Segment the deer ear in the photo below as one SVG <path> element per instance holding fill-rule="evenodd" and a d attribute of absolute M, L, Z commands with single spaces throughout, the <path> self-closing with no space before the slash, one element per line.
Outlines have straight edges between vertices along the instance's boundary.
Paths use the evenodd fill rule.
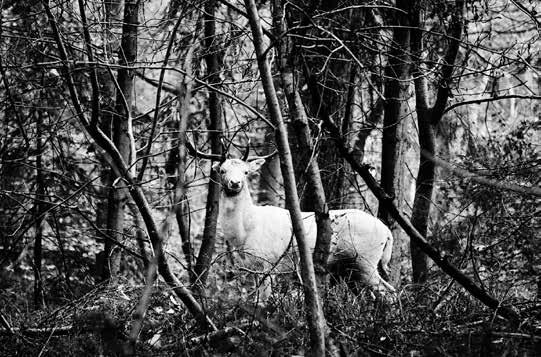
<path fill-rule="evenodd" d="M 261 158 L 260 158 L 249 162 L 249 164 L 250 172 L 254 172 L 258 171 L 265 162 L 265 159 Z"/>
<path fill-rule="evenodd" d="M 222 163 L 214 163 L 216 164 L 212 165 L 212 170 L 217 171 L 215 172 L 219 172 L 221 164 Z"/>

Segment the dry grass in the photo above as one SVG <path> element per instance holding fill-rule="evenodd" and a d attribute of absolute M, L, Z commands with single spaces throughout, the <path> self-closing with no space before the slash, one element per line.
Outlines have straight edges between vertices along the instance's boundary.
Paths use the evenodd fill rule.
<path fill-rule="evenodd" d="M 329 289 L 325 309 L 330 335 L 341 355 L 362 356 L 537 356 L 541 346 L 540 327 L 541 303 L 514 301 L 524 317 L 524 324 L 518 328 L 513 328 L 454 286 L 444 292 L 436 282 L 422 287 L 407 286 L 400 291 L 398 302 L 390 306 L 373 300 L 368 293 L 354 297 L 342 283 Z M 309 341 L 304 319 L 302 294 L 297 282 L 283 279 L 265 308 L 252 305 L 250 278 L 238 274 L 234 280 L 217 279 L 211 281 L 207 296 L 201 299 L 208 314 L 222 331 L 216 335 L 204 336 L 184 307 L 162 283 L 155 288 L 137 348 L 140 356 L 219 356 L 223 355 L 242 356 L 286 356 L 304 354 Z M 131 315 L 142 291 L 142 286 L 134 287 L 126 284 L 119 287 L 99 286 L 80 298 L 60 307 L 39 312 L 18 306 L 11 310 L 2 308 L 12 327 L 49 329 L 41 332 L 18 331 L 13 336 L 4 331 L 0 338 L 0 355 L 87 356 L 102 355 L 115 355 L 125 340 L 131 321 Z M 1 293 L 0 300 L 7 307 L 13 297 Z M 52 333 L 52 327 L 62 330 L 62 334 Z"/>

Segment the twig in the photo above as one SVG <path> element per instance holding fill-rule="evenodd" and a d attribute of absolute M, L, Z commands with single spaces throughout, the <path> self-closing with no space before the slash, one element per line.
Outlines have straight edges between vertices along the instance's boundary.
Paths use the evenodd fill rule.
<path fill-rule="evenodd" d="M 236 6 L 227 1 L 223 0 L 217 0 L 221 3 L 232 9 L 241 15 L 246 18 L 248 18 L 248 14 L 244 11 Z M 275 35 L 271 32 L 265 28 L 262 28 L 264 34 L 273 42 L 277 41 L 277 39 Z"/>
<path fill-rule="evenodd" d="M 436 164 L 460 177 L 466 178 L 484 185 L 492 186 L 499 189 L 511 191 L 527 195 L 532 195 L 541 197 L 541 188 L 533 186 L 531 187 L 525 186 L 494 180 L 477 175 L 469 171 L 456 167 L 445 161 L 432 155 L 423 149 L 422 155 Z"/>
<path fill-rule="evenodd" d="M 187 139 L 186 142 L 186 149 L 187 147 L 189 153 L 194 157 L 199 158 L 210 160 L 214 160 L 218 161 L 222 159 L 222 156 L 217 154 L 207 153 L 202 152 L 197 150 L 189 139 Z M 261 156 L 249 156 L 246 161 L 252 161 L 258 159 L 264 159 L 266 160 L 275 156 L 278 152 L 275 150 L 269 154 Z"/>
<path fill-rule="evenodd" d="M 265 122 L 269 126 L 275 130 L 275 127 L 265 116 L 258 111 L 252 106 L 246 103 L 241 99 L 229 93 L 217 88 L 217 87 L 204 81 L 200 79 L 195 76 L 189 76 L 184 70 L 177 68 L 171 67 L 167 67 L 167 69 L 177 72 L 189 78 L 204 87 L 234 101 L 238 104 L 242 106 L 255 115 L 259 119 Z M 154 85 L 157 85 L 157 81 L 148 78 L 147 82 Z M 137 71 L 135 73 L 138 77 L 143 78 L 147 78 L 143 75 Z M 178 95 L 178 89 L 175 88 L 173 93 Z"/>
<path fill-rule="evenodd" d="M 157 266 L 158 258 L 156 255 L 150 262 L 147 271 L 146 284 L 136 309 L 133 315 L 134 319 L 131 325 L 131 331 L 128 339 L 129 341 L 128 350 L 131 354 L 135 354 L 135 346 L 139 335 L 143 326 L 143 321 L 149 306 L 153 286 L 157 276 Z M 162 252 L 161 248 L 156 251 Z"/>
<path fill-rule="evenodd" d="M 14 334 L 14 331 L 11 326 L 2 312 L 0 312 L 0 322 L 5 329 L 6 330 L 12 334 Z"/>
<path fill-rule="evenodd" d="M 247 334 L 240 327 L 234 326 L 226 327 L 223 329 L 212 332 L 199 336 L 190 339 L 187 343 L 189 345 L 200 345 L 206 343 L 217 341 L 235 334 L 239 334 L 243 336 Z M 250 325 L 254 325 L 251 322 Z"/>
<path fill-rule="evenodd" d="M 501 96 L 478 99 L 466 101 L 455 103 L 444 109 L 442 115 L 458 107 L 466 105 L 475 104 L 480 104 L 486 102 L 509 99 L 515 99 L 513 98 L 520 99 L 541 100 L 541 96 L 537 96 L 533 95 L 532 96 L 522 95 L 503 95 Z"/>
<path fill-rule="evenodd" d="M 535 9 L 532 9 L 532 11 L 528 10 L 524 5 L 515 0 L 511 0 L 511 1 L 518 9 L 529 17 L 535 24 L 536 28 L 539 34 L 541 23 L 538 19 L 537 20 Z"/>
<path fill-rule="evenodd" d="M 155 109 L 148 140 L 147 144 L 140 170 L 137 177 L 138 181 L 142 180 L 146 167 L 148 163 L 148 158 L 150 154 L 151 149 L 155 131 L 160 112 L 159 110 L 161 97 L 162 88 L 165 75 L 166 69 L 172 49 L 176 35 L 178 29 L 183 20 L 183 16 L 179 16 L 171 33 L 171 35 L 165 55 L 163 62 L 163 67 L 160 72 L 156 96 L 155 105 L 156 109 Z"/>
<path fill-rule="evenodd" d="M 222 159 L 222 155 L 218 154 L 206 153 L 201 152 L 196 149 L 189 139 L 186 139 L 186 147 L 188 151 L 193 157 L 206 159 L 209 160 L 214 160 L 218 161 Z"/>
<path fill-rule="evenodd" d="M 479 286 L 454 265 L 438 250 L 428 242 L 424 236 L 413 226 L 410 220 L 403 215 L 393 203 L 392 197 L 387 194 L 376 181 L 370 172 L 368 165 L 360 165 L 348 149 L 338 129 L 326 111 L 322 109 L 320 118 L 324 121 L 325 127 L 333 138 L 341 156 L 348 162 L 354 171 L 361 176 L 378 200 L 402 228 L 411 239 L 416 242 L 420 249 L 426 254 L 446 273 L 454 279 L 473 296 L 487 306 L 495 311 L 499 315 L 509 320 L 517 326 L 520 322 L 520 316 L 516 310 L 511 306 L 502 306 L 502 301 L 499 301 Z"/>
<path fill-rule="evenodd" d="M 141 79 L 145 82 L 155 87 L 159 87 L 159 81 L 153 79 L 146 76 L 142 73 L 136 70 L 135 75 L 139 78 Z M 178 88 L 170 84 L 163 82 L 162 81 L 161 87 L 163 91 L 167 92 L 176 96 L 177 96 L 179 92 Z M 194 90 L 196 90 L 201 87 L 198 87 Z M 152 112 L 156 109 L 152 109 L 151 112 Z M 172 99 L 176 101 L 176 98 Z"/>
<path fill-rule="evenodd" d="M 114 143 L 105 135 L 101 129 L 88 121 L 82 106 L 72 73 L 65 45 L 61 36 L 56 19 L 52 13 L 48 0 L 41 0 L 48 19 L 49 24 L 52 30 L 53 34 L 62 63 L 62 70 L 64 79 L 70 95 L 71 100 L 76 116 L 92 138 L 111 158 L 111 165 L 115 173 L 124 179 L 128 185 L 130 194 L 136 203 L 140 211 L 146 226 L 150 238 L 155 247 L 162 240 L 145 194 L 131 173 L 128 165 Z M 160 273 L 164 279 L 173 289 L 175 293 L 184 303 L 203 328 L 207 329 L 216 330 L 215 326 L 188 289 L 182 285 L 178 279 L 171 271 L 166 259 L 163 254 L 157 254 L 160 258 L 158 264 Z"/>
<path fill-rule="evenodd" d="M 111 242 L 121 248 L 129 254 L 142 260 L 143 261 L 145 261 L 145 257 L 142 255 L 129 248 L 124 244 L 115 239 L 109 235 L 107 234 L 101 229 L 89 218 L 84 214 L 83 213 L 80 208 L 76 207 L 76 211 L 80 214 L 82 218 L 86 220 L 92 227 L 95 231 L 105 239 Z"/>
<path fill-rule="evenodd" d="M 286 331 L 281 327 L 265 318 L 255 309 L 251 307 L 243 305 L 239 305 L 239 308 L 249 314 L 257 320 L 250 323 L 254 324 L 258 322 L 264 326 L 269 330 L 280 336 L 276 339 L 273 338 L 273 345 L 284 339 L 290 334 L 292 330 Z M 293 330 L 299 327 L 297 325 Z"/>
<path fill-rule="evenodd" d="M 523 338 L 527 339 L 531 339 L 534 341 L 541 341 L 541 336 L 537 335 L 523 333 L 509 332 L 491 332 L 491 335 L 502 337 Z"/>
<path fill-rule="evenodd" d="M 70 200 L 84 190 L 88 186 L 96 180 L 100 178 L 101 174 L 85 183 L 79 188 L 66 198 L 59 201 L 53 204 L 53 203 L 37 217 L 36 217 L 31 221 L 22 230 L 17 237 L 12 240 L 12 245 L 16 245 L 24 236 L 24 235 L 37 221 L 41 219 L 49 212 L 55 209 Z M 9 260 L 9 254 L 6 254 L 6 257 L 0 262 L 0 266 L 3 266 L 6 261 Z M 13 233 L 11 236 L 15 235 Z"/>
<path fill-rule="evenodd" d="M 0 329 L 0 335 L 8 333 L 10 334 L 35 335 L 47 334 L 56 335 L 66 335 L 70 333 L 73 329 L 73 325 L 67 325 L 59 327 L 35 328 L 15 328 L 5 329 L 7 328 Z"/>
<path fill-rule="evenodd" d="M 41 357 L 43 354 L 46 348 L 54 334 L 54 331 L 55 333 L 57 327 L 55 325 L 51 330 L 47 339 L 40 350 L 40 351 L 37 357 Z"/>
<path fill-rule="evenodd" d="M 99 90 L 99 83 L 97 75 L 96 65 L 95 64 L 91 66 L 91 73 L 92 103 L 92 116 L 91 120 L 94 125 L 97 125 L 99 118 L 100 109 Z M 87 55 L 89 62 L 94 62 L 94 58 L 92 48 L 92 43 L 90 33 L 88 27 L 84 5 L 83 0 L 78 0 L 79 8 L 81 19 L 83 32 L 84 42 L 86 50 Z"/>
<path fill-rule="evenodd" d="M 299 200 L 295 183 L 294 171 L 286 128 L 283 119 L 269 63 L 264 55 L 264 45 L 260 19 L 255 0 L 245 0 L 245 6 L 248 14 L 259 71 L 269 113 L 276 128 L 276 139 L 280 160 L 286 196 L 286 204 L 289 210 L 293 229 L 297 243 L 301 264 L 301 270 L 305 302 L 306 320 L 310 337 L 310 341 L 308 354 L 315 356 L 325 356 L 325 320 L 321 303 L 319 297 L 311 251 L 306 241 L 306 231 L 301 213 Z"/>

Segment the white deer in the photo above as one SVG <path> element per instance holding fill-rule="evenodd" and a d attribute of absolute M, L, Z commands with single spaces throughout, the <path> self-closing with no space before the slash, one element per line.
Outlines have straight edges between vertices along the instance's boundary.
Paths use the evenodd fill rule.
<path fill-rule="evenodd" d="M 219 173 L 222 189 L 219 203 L 218 234 L 225 239 L 234 250 L 244 252 L 246 256 L 256 257 L 263 261 L 266 268 L 282 259 L 290 247 L 294 250 L 296 246 L 289 211 L 276 206 L 258 206 L 252 201 L 247 179 L 250 174 L 258 171 L 265 160 L 260 158 L 247 162 L 247 153 L 243 159 L 228 159 L 214 165 L 213 169 Z M 329 271 L 336 276 L 363 283 L 380 296 L 394 292 L 394 288 L 379 275 L 378 263 L 384 274 L 388 276 L 393 240 L 390 230 L 378 219 L 367 213 L 356 209 L 330 210 L 333 231 L 330 256 L 328 262 Z M 316 239 L 316 225 L 314 212 L 303 212 L 307 244 L 314 250 Z M 270 294 L 270 283 L 267 279 L 259 290 L 262 300 L 266 300 Z M 352 285 L 354 292 L 356 292 L 356 285 Z"/>

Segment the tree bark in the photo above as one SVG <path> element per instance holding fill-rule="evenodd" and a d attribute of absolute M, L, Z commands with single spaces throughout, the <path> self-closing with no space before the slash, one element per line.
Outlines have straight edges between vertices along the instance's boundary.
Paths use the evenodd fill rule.
<path fill-rule="evenodd" d="M 380 205 L 384 205 L 389 214 L 404 230 L 411 240 L 414 240 L 423 252 L 427 254 L 444 272 L 450 276 L 466 289 L 469 293 L 501 316 L 506 318 L 516 325 L 520 322 L 520 316 L 511 306 L 502 306 L 502 303 L 492 296 L 463 273 L 435 248 L 427 242 L 426 238 L 420 234 L 412 224 L 400 211 L 393 203 L 393 198 L 387 194 L 372 176 L 369 170 L 369 165 L 362 165 L 357 162 L 349 151 L 346 145 L 341 137 L 339 129 L 334 124 L 328 115 L 322 118 L 325 123 L 325 127 L 330 133 L 334 139 L 340 153 L 351 166 L 353 170 L 361 176 L 380 203 Z"/>
<path fill-rule="evenodd" d="M 366 141 L 378 124 L 383 122 L 384 110 L 384 101 L 379 97 L 372 106 L 372 110 L 363 124 L 357 135 L 354 139 L 352 146 L 355 155 L 361 163 L 364 161 Z"/>
<path fill-rule="evenodd" d="M 281 174 L 280 170 L 279 159 L 276 155 L 266 160 L 260 171 L 258 197 L 257 201 L 262 205 L 266 205 L 279 206 L 280 204 L 283 184 L 281 180 Z M 266 141 L 274 140 L 274 132 L 271 139 L 271 135 L 266 136 Z M 271 127 L 266 126 L 266 130 L 269 132 L 273 131 Z M 264 155 L 270 154 L 271 150 L 267 149 Z"/>
<path fill-rule="evenodd" d="M 317 227 L 316 243 L 313 255 L 314 267 L 319 290 L 322 299 L 326 288 L 327 268 L 327 263 L 330 251 L 332 232 L 331 221 L 329 215 L 329 209 L 327 203 L 316 155 L 308 164 L 307 181 L 313 208 Z M 295 132 L 300 151 L 304 153 L 313 153 L 312 139 L 307 117 L 301 97 L 298 91 L 298 80 L 295 75 L 294 70 L 295 57 L 293 44 L 288 43 L 287 37 L 280 42 L 278 54 L 278 66 L 281 73 L 282 85 L 287 101 L 289 109 L 289 117 Z M 274 4 L 273 22 L 278 33 L 276 37 L 279 38 L 280 33 L 286 33 L 287 29 L 282 19 L 284 19 L 281 1 L 277 0 Z"/>
<path fill-rule="evenodd" d="M 436 152 L 436 143 L 435 134 L 436 126 L 442 119 L 450 91 L 451 79 L 459 46 L 458 42 L 462 34 L 462 23 L 463 1 L 457 1 L 451 20 L 450 28 L 449 45 L 441 70 L 441 83 L 436 94 L 436 100 L 433 106 L 429 106 L 429 97 L 427 80 L 423 71 L 422 60 L 423 50 L 421 20 L 421 2 L 415 2 L 410 13 L 412 27 L 411 32 L 411 46 L 414 57 L 413 74 L 414 78 L 420 151 L 419 156 L 419 169 L 416 184 L 416 190 L 413 207 L 411 222 L 423 237 L 428 237 L 428 224 L 434 187 L 436 165 L 432 159 Z M 428 262 L 427 257 L 415 240 L 411 240 L 410 246 L 412 261 L 412 274 L 414 283 L 423 283 L 427 280 L 428 268 Z"/>
<path fill-rule="evenodd" d="M 435 152 L 435 135 L 433 126 L 431 122 L 431 108 L 429 108 L 429 97 L 427 80 L 423 75 L 421 59 L 423 49 L 422 46 L 422 38 L 419 3 L 415 1 L 411 15 L 411 25 L 417 27 L 411 30 L 411 45 L 414 62 L 412 73 L 414 78 L 418 131 L 420 151 L 425 150 L 433 155 Z M 420 152 L 419 157 L 419 168 L 416 183 L 416 190 L 412 213 L 411 222 L 421 235 L 426 237 L 428 232 L 428 224 L 435 174 L 435 166 L 433 160 L 428 160 Z M 411 240 L 410 245 L 412 268 L 412 278 L 414 283 L 423 283 L 427 281 L 428 267 L 428 262 L 426 256 L 415 242 Z"/>
<path fill-rule="evenodd" d="M 220 193 L 219 174 L 211 169 L 206 207 L 205 224 L 203 233 L 202 244 L 194 268 L 194 272 L 191 277 L 193 285 L 199 290 L 205 284 L 209 271 L 212 258 L 214 251 L 216 239 L 217 220 L 219 211 L 219 197 Z M 205 52 L 205 60 L 207 67 L 207 77 L 208 83 L 214 86 L 218 86 L 220 81 L 219 72 L 221 66 L 218 57 L 218 46 L 216 46 L 216 24 L 214 15 L 216 10 L 216 0 L 210 0 L 205 3 L 204 22 Z M 220 139 L 222 128 L 222 110 L 221 99 L 216 91 L 209 91 L 209 116 L 210 120 L 209 133 L 211 144 L 211 153 L 218 155 L 222 154 L 222 145 Z"/>
<path fill-rule="evenodd" d="M 172 273 L 169 267 L 161 244 L 162 240 L 147 200 L 141 187 L 132 173 L 128 164 L 111 140 L 98 128 L 96 119 L 99 113 L 99 105 L 94 100 L 91 113 L 92 121 L 88 120 L 81 104 L 72 75 L 73 69 L 70 64 L 66 50 L 58 29 L 57 23 L 46 0 L 42 1 L 49 23 L 52 29 L 54 39 L 57 45 L 62 65 L 62 74 L 66 82 L 74 111 L 79 121 L 97 145 L 104 150 L 111 165 L 116 174 L 125 180 L 129 193 L 140 211 L 152 244 L 155 250 L 155 256 L 159 256 L 158 270 L 166 282 L 196 319 L 202 328 L 212 330 L 218 330 L 192 295 Z M 88 30 L 83 26 L 88 51 L 87 56 L 91 63 L 93 58 L 89 41 Z M 95 95 L 99 89 L 96 80 L 91 80 L 92 91 Z M 95 68 L 92 68 L 92 78 L 97 77 Z"/>
<path fill-rule="evenodd" d="M 541 300 L 541 274 L 539 274 L 537 280 L 537 289 L 536 296 L 538 300 Z M 537 75 L 537 80 L 538 94 L 541 94 L 541 76 Z M 539 68 L 541 68 L 541 58 L 540 56 L 537 60 L 536 66 Z M 541 106 L 541 104 L 538 104 L 538 111 Z"/>
<path fill-rule="evenodd" d="M 403 165 L 400 160 L 401 152 L 404 148 L 404 138 L 400 136 L 401 129 L 404 125 L 404 120 L 409 112 L 407 98 L 409 85 L 408 81 L 410 68 L 409 61 L 409 43 L 408 16 L 402 12 L 408 10 L 410 5 L 408 0 L 397 0 L 396 7 L 400 10 L 393 13 L 394 18 L 392 23 L 396 26 L 393 31 L 393 37 L 387 65 L 385 72 L 387 80 L 384 86 L 385 105 L 383 123 L 381 167 L 381 185 L 385 192 L 395 199 L 395 204 L 402 208 L 403 204 L 402 199 L 403 192 L 399 192 L 397 188 L 402 177 Z M 378 211 L 378 217 L 389 226 L 394 236 L 392 260 L 398 268 L 393 269 L 391 273 L 391 279 L 394 285 L 398 285 L 400 277 L 400 268 L 402 264 L 398 264 L 407 254 L 406 249 L 408 245 L 404 241 L 403 233 L 389 214 L 384 206 L 380 205 Z"/>
<path fill-rule="evenodd" d="M 365 145 L 373 130 L 376 129 L 378 124 L 382 123 L 385 111 L 385 100 L 378 94 L 383 92 L 384 65 L 382 57 L 380 54 L 385 52 L 387 48 L 385 36 L 384 37 L 385 27 L 383 21 L 377 9 L 369 9 L 366 17 L 368 21 L 366 25 L 374 27 L 373 35 L 377 40 L 377 52 L 370 57 L 376 72 L 371 76 L 373 85 L 368 89 L 369 99 L 369 106 L 371 110 L 365 121 L 361 125 L 356 136 L 353 138 L 351 146 L 353 153 L 359 162 L 363 162 L 365 155 Z"/>
<path fill-rule="evenodd" d="M 137 31 L 139 7 L 140 2 L 136 0 L 126 0 L 124 6 L 124 16 L 119 64 L 121 67 L 118 71 L 118 87 L 115 105 L 115 113 L 113 117 L 113 142 L 126 162 L 132 162 L 134 158 L 130 159 L 130 155 L 136 155 L 131 150 L 131 140 L 130 136 L 131 126 L 131 108 L 133 100 L 134 70 L 129 68 L 135 63 L 137 55 Z M 119 187 L 115 187 L 116 177 L 109 193 L 107 228 L 108 234 L 118 241 L 122 241 L 125 211 L 127 200 L 127 193 L 122 182 L 118 182 Z M 103 279 L 111 279 L 115 282 L 120 269 L 120 251 L 115 249 L 110 240 L 105 240 L 104 248 L 105 264 L 103 271 Z"/>
<path fill-rule="evenodd" d="M 192 72 L 192 62 L 195 43 L 192 43 L 186 55 L 184 63 L 184 69 L 186 74 L 182 76 L 179 86 L 179 93 L 177 97 L 178 103 L 177 151 L 178 155 L 177 172 L 177 179 L 175 185 L 175 214 L 182 242 L 182 248 L 186 261 L 188 271 L 192 271 L 192 262 L 193 258 L 192 245 L 190 239 L 190 213 L 186 195 L 186 162 L 187 158 L 186 153 L 186 132 L 190 114 L 189 110 L 193 85 L 191 78 Z"/>
<path fill-rule="evenodd" d="M 35 110 L 36 126 L 36 189 L 34 211 L 35 217 L 35 234 L 33 255 L 34 287 L 34 304 L 37 309 L 41 308 L 45 305 L 43 281 L 42 278 L 42 251 L 43 227 L 44 217 L 41 216 L 45 211 L 45 180 L 43 172 L 43 161 L 44 151 L 42 139 L 43 121 L 43 113 L 39 110 Z"/>
<path fill-rule="evenodd" d="M 116 96 L 116 88 L 113 79 L 113 72 L 104 68 L 98 68 L 99 73 L 98 78 L 101 96 L 100 105 L 100 129 L 110 138 L 112 134 L 112 126 L 114 111 L 114 104 Z M 105 52 L 105 58 L 112 59 L 117 51 L 119 46 L 117 39 L 113 32 L 117 24 L 121 22 L 122 0 L 110 0 L 103 3 L 104 10 L 103 31 L 103 37 Z M 96 227 L 106 233 L 108 225 L 108 212 L 110 192 L 115 189 L 111 186 L 116 176 L 106 160 L 102 160 L 102 169 L 101 187 L 97 187 L 98 197 L 98 201 L 96 211 Z M 97 254 L 95 265 L 95 279 L 107 279 L 109 274 L 104 271 L 106 265 L 105 250 Z M 97 233 L 97 237 L 101 234 Z"/>
<path fill-rule="evenodd" d="M 290 212 L 294 232 L 299 250 L 301 261 L 301 271 L 305 296 L 305 302 L 311 342 L 310 351 L 311 356 L 325 356 L 325 321 L 318 295 L 313 263 L 310 250 L 305 240 L 305 230 L 297 193 L 290 149 L 287 137 L 287 131 L 282 116 L 273 82 L 271 71 L 265 55 L 265 49 L 263 45 L 263 34 L 256 5 L 254 0 L 244 0 L 252 32 L 256 56 L 270 116 L 277 129 L 277 142 L 286 195 L 286 204 Z"/>

